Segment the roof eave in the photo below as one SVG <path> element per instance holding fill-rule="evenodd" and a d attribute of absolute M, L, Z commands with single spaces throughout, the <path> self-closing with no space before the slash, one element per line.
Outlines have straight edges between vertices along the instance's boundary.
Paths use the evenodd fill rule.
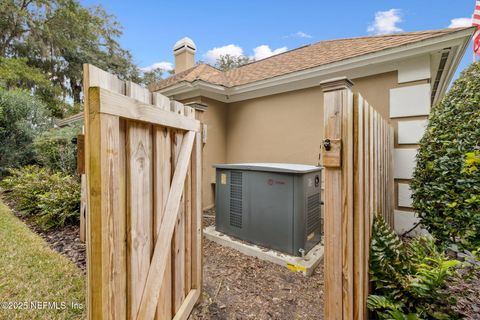
<path fill-rule="evenodd" d="M 455 54 L 452 58 L 448 60 L 448 64 L 445 68 L 446 72 L 442 77 L 436 93 L 434 98 L 432 102 L 432 106 L 436 105 L 442 98 L 447 90 L 457 69 L 461 61 L 470 42 L 476 31 L 476 27 L 473 27 L 468 29 L 462 30 L 466 33 L 463 36 L 463 42 L 458 46 L 459 50 L 456 50 Z"/>
<path fill-rule="evenodd" d="M 184 81 L 157 91 L 163 94 L 180 100 L 180 99 L 191 97 L 201 91 L 224 102 L 234 102 L 272 94 L 272 88 L 276 87 L 283 91 L 273 93 L 277 93 L 299 89 L 303 88 L 289 85 L 296 82 L 303 82 L 306 87 L 318 85 L 318 82 L 308 82 L 307 79 L 322 79 L 336 73 L 345 73 L 350 70 L 363 67 L 368 70 L 372 65 L 384 63 L 442 49 L 449 46 L 457 46 L 461 47 L 449 66 L 445 78 L 444 76 L 436 96 L 435 101 L 444 94 L 474 32 L 474 28 L 468 28 L 432 38 L 351 58 L 316 67 L 298 71 L 234 87 L 226 87 L 209 83 L 201 80 L 190 82 Z M 366 72 L 363 76 L 359 73 L 356 77 L 371 75 Z"/>

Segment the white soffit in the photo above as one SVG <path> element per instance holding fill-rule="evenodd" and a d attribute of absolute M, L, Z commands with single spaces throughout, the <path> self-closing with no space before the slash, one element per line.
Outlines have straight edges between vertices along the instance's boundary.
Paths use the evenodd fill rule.
<path fill-rule="evenodd" d="M 401 207 L 406 207 L 411 208 L 412 206 L 412 192 L 410 188 L 409 184 L 403 183 L 399 183 L 398 186 L 398 206 Z"/>
<path fill-rule="evenodd" d="M 424 133 L 428 122 L 427 118 L 420 120 L 398 121 L 398 144 L 418 144 Z"/>
<path fill-rule="evenodd" d="M 411 179 L 415 166 L 416 161 L 415 158 L 417 151 L 416 149 L 394 149 L 394 178 L 399 179 Z"/>
<path fill-rule="evenodd" d="M 426 53 L 426 55 L 421 56 L 401 61 L 399 64 L 398 73 L 398 83 L 402 83 L 421 80 L 427 79 L 431 79 L 430 55 Z"/>
<path fill-rule="evenodd" d="M 390 118 L 415 116 L 428 115 L 430 112 L 430 83 L 423 84 L 405 87 L 390 89 Z"/>

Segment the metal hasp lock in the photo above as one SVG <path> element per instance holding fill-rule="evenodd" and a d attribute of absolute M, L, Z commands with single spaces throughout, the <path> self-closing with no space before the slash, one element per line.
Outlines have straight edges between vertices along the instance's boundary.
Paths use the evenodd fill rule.
<path fill-rule="evenodd" d="M 341 167 L 341 139 L 331 139 L 327 138 L 323 140 L 322 146 L 323 144 L 322 153 L 322 165 L 325 167 Z"/>

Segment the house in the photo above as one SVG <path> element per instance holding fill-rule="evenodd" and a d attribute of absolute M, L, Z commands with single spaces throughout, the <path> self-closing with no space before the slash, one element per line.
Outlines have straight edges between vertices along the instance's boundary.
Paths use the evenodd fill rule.
<path fill-rule="evenodd" d="M 195 65 L 196 46 L 191 39 L 185 38 L 177 42 L 172 50 L 175 57 L 175 75 L 151 85 L 150 90 L 191 105 L 202 112 L 201 119 L 208 127 L 208 141 L 204 149 L 203 178 L 203 202 L 205 207 L 214 206 L 214 188 L 215 178 L 213 164 L 249 162 L 281 162 L 317 165 L 319 161 L 320 145 L 323 138 L 323 95 L 319 83 L 324 80 L 345 75 L 354 82 L 353 90 L 360 93 L 386 118 L 390 119 L 395 129 L 394 173 L 395 183 L 395 227 L 398 233 L 408 229 L 415 223 L 408 182 L 411 178 L 415 163 L 416 148 L 426 126 L 431 109 L 443 96 L 474 32 L 474 28 L 457 28 L 323 41 L 305 46 L 224 72 L 205 64 Z"/>

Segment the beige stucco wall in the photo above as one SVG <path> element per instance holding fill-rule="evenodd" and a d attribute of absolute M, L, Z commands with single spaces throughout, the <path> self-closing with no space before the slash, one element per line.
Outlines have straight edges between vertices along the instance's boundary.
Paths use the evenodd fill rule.
<path fill-rule="evenodd" d="M 228 106 L 227 157 L 228 163 L 239 162 L 285 162 L 310 164 L 314 165 L 318 164 L 318 157 L 323 130 L 323 96 L 320 87 L 306 89 L 233 103 Z M 391 72 L 375 76 L 353 79 L 355 92 L 361 92 L 365 99 L 378 110 L 384 117 L 388 118 L 389 90 L 397 85 L 397 72 Z"/>
<path fill-rule="evenodd" d="M 319 148 L 323 124 L 323 95 L 319 87 L 301 90 L 233 103 L 228 106 L 227 159 L 228 163 L 243 162 L 277 162 L 300 163 L 316 165 L 318 161 Z"/>
<path fill-rule="evenodd" d="M 203 173 L 202 186 L 203 192 L 202 199 L 204 208 L 211 207 L 214 203 L 214 190 L 215 172 L 213 164 L 226 162 L 227 113 L 227 106 L 225 103 L 203 97 L 199 97 L 182 101 L 183 103 L 194 102 L 199 102 L 207 105 L 208 106 L 207 110 L 201 113 L 200 120 L 207 125 L 207 142 L 204 146 L 203 153 Z"/>
<path fill-rule="evenodd" d="M 214 170 L 211 166 L 216 163 L 261 162 L 284 162 L 317 165 L 319 161 L 320 144 L 323 138 L 323 94 L 320 87 L 310 88 L 243 101 L 229 104 L 202 97 L 191 99 L 208 105 L 208 109 L 203 113 L 203 121 L 208 127 L 208 138 L 204 150 L 203 175 L 203 203 L 205 208 L 214 205 Z M 354 79 L 354 92 L 360 92 L 384 117 L 389 118 L 389 89 L 397 86 L 397 71 L 374 76 Z"/>

